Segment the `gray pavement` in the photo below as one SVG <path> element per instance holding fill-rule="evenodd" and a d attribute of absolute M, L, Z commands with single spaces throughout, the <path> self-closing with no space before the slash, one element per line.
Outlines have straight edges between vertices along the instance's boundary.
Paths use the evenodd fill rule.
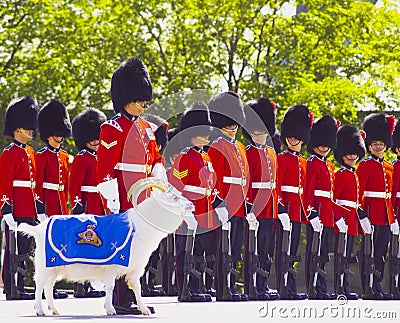
<path fill-rule="evenodd" d="M 44 317 L 36 317 L 34 307 L 34 301 L 6 301 L 3 293 L 0 298 L 0 323 L 17 322 L 47 322 L 54 321 L 71 323 L 78 322 L 88 322 L 92 323 L 117 320 L 121 321 L 128 320 L 163 322 L 210 322 L 274 322 L 337 321 L 355 321 L 378 322 L 383 320 L 387 322 L 400 322 L 400 301 L 348 301 L 344 300 L 326 301 L 312 301 L 308 300 L 296 302 L 285 301 L 263 302 L 259 301 L 239 302 L 216 302 L 215 297 L 211 303 L 179 303 L 176 297 L 145 297 L 145 303 L 155 307 L 156 313 L 150 316 L 106 316 L 103 306 L 104 298 L 94 299 L 76 299 L 70 295 L 68 299 L 54 301 L 61 315 L 53 316 L 50 312 Z"/>

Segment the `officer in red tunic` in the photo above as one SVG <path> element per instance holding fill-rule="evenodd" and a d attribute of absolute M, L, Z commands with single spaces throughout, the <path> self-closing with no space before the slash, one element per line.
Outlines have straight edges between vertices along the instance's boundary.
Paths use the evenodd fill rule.
<path fill-rule="evenodd" d="M 300 153 L 302 146 L 307 145 L 310 138 L 310 130 L 313 119 L 313 115 L 305 105 L 296 105 L 288 109 L 285 113 L 281 123 L 281 142 L 288 148 L 277 156 L 277 162 L 279 166 L 277 170 L 277 190 L 279 198 L 278 214 L 277 233 L 276 262 L 275 262 L 277 285 L 282 299 L 298 300 L 307 299 L 307 294 L 298 292 L 296 281 L 295 272 L 293 266 L 300 241 L 301 226 L 306 220 L 305 216 L 306 212 L 303 193 L 306 174 L 306 160 Z M 282 249 L 282 245 L 287 246 L 285 250 Z"/>
<path fill-rule="evenodd" d="M 186 236 L 187 228 L 181 228 L 181 234 L 177 235 L 176 266 L 176 271 L 178 291 L 178 300 L 184 302 L 198 302 L 211 301 L 211 295 L 200 291 L 199 280 L 192 274 L 189 281 L 185 280 L 185 268 L 194 268 L 200 272 L 200 261 L 215 258 L 216 244 L 216 223 L 213 215 L 212 204 L 213 196 L 211 195 L 215 179 L 213 167 L 209 156 L 204 150 L 204 146 L 208 144 L 211 131 L 211 121 L 207 106 L 201 102 L 195 102 L 180 118 L 178 129 L 178 135 L 181 145 L 185 147 L 176 158 L 168 175 L 170 183 L 178 189 L 183 195 L 194 203 L 195 207 L 194 214 L 198 223 L 197 231 L 195 233 L 195 241 L 190 243 L 193 247 L 193 252 L 186 249 L 188 238 L 190 242 L 194 238 Z M 201 276 L 203 284 L 205 283 L 205 289 L 211 289 L 212 281 L 211 277 L 207 274 L 206 283 Z M 189 284 L 190 289 L 186 292 L 184 284 Z M 193 254 L 194 258 L 189 256 Z M 183 290 L 186 294 L 182 294 Z"/>
<path fill-rule="evenodd" d="M 104 113 L 94 108 L 87 108 L 76 116 L 72 122 L 72 133 L 75 144 L 79 152 L 75 157 L 71 165 L 69 184 L 69 194 L 72 207 L 72 214 L 80 214 L 84 213 L 98 215 L 104 215 L 105 213 L 100 195 L 97 189 L 97 176 L 96 172 L 97 162 L 97 151 L 99 144 L 100 127 L 107 119 Z M 82 283 L 74 283 L 74 297 L 82 298 L 85 297 L 101 297 L 105 295 L 103 291 L 99 291 L 94 289 L 89 281 Z"/>
<path fill-rule="evenodd" d="M 43 215 L 50 216 L 64 214 L 68 214 L 67 204 L 68 200 L 69 157 L 67 152 L 60 148 L 64 139 L 71 136 L 71 125 L 68 113 L 64 104 L 57 100 L 51 100 L 40 109 L 38 119 L 38 126 L 41 140 L 47 145 L 36 152 L 35 156 L 37 165 L 36 187 L 38 198 L 38 204 L 39 220 L 43 221 Z"/>
<path fill-rule="evenodd" d="M 357 127 L 348 125 L 344 125 L 339 128 L 337 135 L 337 146 L 334 152 L 334 156 L 337 162 L 343 167 L 335 172 L 334 189 L 334 198 L 337 203 L 347 208 L 349 211 L 345 216 L 345 221 L 348 229 L 344 232 L 340 232 L 336 225 L 334 229 L 335 233 L 335 292 L 339 294 L 343 294 L 349 299 L 354 300 L 358 299 L 358 295 L 350 291 L 349 286 L 349 277 L 348 272 L 349 266 L 349 262 L 353 250 L 354 238 L 362 233 L 359 220 L 363 222 L 368 221 L 365 217 L 365 212 L 359 211 L 359 184 L 358 177 L 355 171 L 356 163 L 364 157 L 366 152 L 364 141 Z M 345 237 L 344 241 L 340 242 L 341 237 Z M 339 246 L 344 248 L 339 250 Z M 360 220 L 359 213 L 362 218 Z"/>
<path fill-rule="evenodd" d="M 246 201 L 249 185 L 249 172 L 245 149 L 244 145 L 236 140 L 236 135 L 239 125 L 244 125 L 245 119 L 243 104 L 238 95 L 232 92 L 226 92 L 213 96 L 208 103 L 213 127 L 217 128 L 218 136 L 212 143 L 208 151 L 216 176 L 213 207 L 216 211 L 219 220 L 223 225 L 217 229 L 218 238 L 216 266 L 216 301 L 240 301 L 248 299 L 247 295 L 238 293 L 235 288 L 235 278 L 238 274 L 236 267 L 238 261 L 242 259 L 241 251 L 244 241 L 246 226 Z M 255 226 L 257 221 L 253 213 L 249 220 Z"/>
<path fill-rule="evenodd" d="M 270 273 L 275 246 L 275 241 L 274 220 L 277 215 L 278 200 L 276 189 L 276 170 L 277 166 L 276 153 L 271 138 L 275 135 L 276 129 L 275 125 L 276 121 L 276 114 L 275 103 L 265 98 L 261 98 L 248 102 L 245 108 L 246 122 L 242 131 L 245 138 L 252 143 L 246 147 L 246 154 L 249 166 L 250 183 L 251 191 L 248 202 L 253 204 L 253 210 L 254 214 L 257 218 L 259 224 L 255 232 L 256 239 L 255 250 L 251 247 L 253 236 L 249 230 L 246 241 L 246 252 L 248 252 L 244 268 L 245 274 L 245 291 L 248 295 L 250 299 L 270 300 L 279 299 L 279 294 L 275 291 L 270 290 L 268 286 L 268 277 Z M 254 279 L 255 268 L 259 265 L 260 270 L 256 275 L 256 279 Z M 254 282 L 256 282 L 256 290 L 253 290 Z"/>
<path fill-rule="evenodd" d="M 37 115 L 39 110 L 37 101 L 30 96 L 15 99 L 11 102 L 6 111 L 4 129 L 4 135 L 13 138 L 13 142 L 4 149 L 0 157 L 0 180 L 1 212 L 6 223 L 5 230 L 5 246 L 2 270 L 2 277 L 4 284 L 4 290 L 7 300 L 16 299 L 34 299 L 34 294 L 26 293 L 24 289 L 24 276 L 18 271 L 17 286 L 17 292 L 12 294 L 12 287 L 15 283 L 10 271 L 11 262 L 10 253 L 10 232 L 16 232 L 17 224 L 24 222 L 35 226 L 37 214 L 35 202 L 35 177 L 36 167 L 33 148 L 26 144 L 33 139 L 33 134 L 37 127 Z M 27 255 L 32 242 L 32 237 L 18 234 L 17 239 L 17 254 L 21 256 Z M 25 269 L 25 261 L 20 261 L 15 265 Z"/>
<path fill-rule="evenodd" d="M 306 225 L 306 237 L 307 241 L 306 248 L 306 281 L 309 291 L 308 295 L 310 299 L 335 299 L 337 295 L 328 292 L 326 281 L 322 275 L 314 273 L 314 269 L 317 265 L 320 270 L 324 270 L 326 262 L 329 262 L 329 243 L 333 234 L 333 228 L 335 223 L 342 229 L 345 227 L 344 216 L 347 211 L 346 209 L 336 204 L 333 200 L 334 164 L 326 158 L 331 150 L 336 149 L 336 144 L 337 122 L 333 117 L 326 115 L 314 122 L 310 132 L 310 141 L 307 146 L 307 150 L 312 155 L 307 161 L 307 166 L 304 196 L 304 200 L 308 219 L 310 224 Z M 320 232 L 317 255 L 313 256 L 312 244 L 314 239 L 318 239 L 313 232 Z"/>
<path fill-rule="evenodd" d="M 47 145 L 36 152 L 35 157 L 37 166 L 36 179 L 37 205 L 38 217 L 39 221 L 43 221 L 46 217 L 55 215 L 68 214 L 68 209 L 67 205 L 68 201 L 69 159 L 68 153 L 60 148 L 64 139 L 71 136 L 71 125 L 68 113 L 63 103 L 54 99 L 48 102 L 40 109 L 38 117 L 38 127 L 41 140 Z M 54 288 L 53 290 L 54 298 L 67 298 L 69 295 L 65 292 L 58 291 Z"/>
<path fill-rule="evenodd" d="M 394 117 L 386 115 L 382 113 L 375 113 L 369 115 L 364 119 L 363 128 L 366 133 L 365 144 L 370 154 L 370 157 L 364 159 L 360 162 L 356 172 L 358 176 L 360 185 L 360 195 L 362 199 L 362 208 L 366 213 L 371 223 L 373 229 L 372 236 L 372 248 L 374 265 L 378 274 L 373 276 L 373 281 L 372 285 L 366 286 L 365 272 L 361 275 L 361 279 L 363 288 L 363 299 L 393 299 L 393 294 L 384 292 L 380 284 L 384 276 L 385 260 L 388 249 L 388 245 L 391 232 L 395 234 L 398 233 L 398 223 L 396 220 L 391 197 L 393 181 L 393 165 L 384 160 L 384 153 L 388 147 L 391 147 L 392 141 L 391 137 L 394 126 Z M 364 257 L 361 260 L 361 268 L 364 268 Z M 363 249 L 365 242 L 365 235 L 362 242 Z M 366 234 L 371 234 L 371 232 L 363 232 Z"/>
<path fill-rule="evenodd" d="M 152 84 L 146 67 L 140 59 L 132 58 L 123 62 L 113 74 L 111 82 L 111 96 L 114 110 L 117 114 L 101 126 L 100 137 L 100 145 L 98 151 L 97 175 L 99 183 L 98 189 L 106 201 L 106 207 L 112 212 L 116 213 L 125 211 L 133 206 L 127 199 L 127 192 L 134 183 L 149 176 L 153 176 L 167 180 L 166 174 L 151 125 L 140 116 L 145 109 L 146 102 L 152 99 Z M 113 304 L 118 314 L 141 314 L 136 306 L 131 307 L 132 302 L 136 302 L 133 293 L 127 286 L 124 277 L 117 280 L 113 296 Z M 145 199 L 145 191 L 139 198 L 139 202 Z"/>

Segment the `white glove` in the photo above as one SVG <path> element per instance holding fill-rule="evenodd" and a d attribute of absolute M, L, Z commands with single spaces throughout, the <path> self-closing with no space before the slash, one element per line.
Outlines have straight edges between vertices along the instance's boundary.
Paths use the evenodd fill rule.
<path fill-rule="evenodd" d="M 104 197 L 107 201 L 107 207 L 111 212 L 115 213 L 119 213 L 120 207 L 119 194 L 118 187 L 118 183 L 116 178 L 112 179 L 113 180 L 103 182 L 97 185 L 97 187 L 99 191 Z"/>
<path fill-rule="evenodd" d="M 368 217 L 364 217 L 363 219 L 360 219 L 360 223 L 364 233 L 366 234 L 370 234 L 372 233 L 372 229 L 370 221 Z"/>
<path fill-rule="evenodd" d="M 316 217 L 310 220 L 309 220 L 312 226 L 314 231 L 319 232 L 321 232 L 322 228 L 322 223 L 319 216 L 316 216 Z"/>
<path fill-rule="evenodd" d="M 345 221 L 343 217 L 342 217 L 337 221 L 335 223 L 336 225 L 339 230 L 339 232 L 344 233 L 348 232 L 347 231 L 348 226 L 347 226 Z"/>
<path fill-rule="evenodd" d="M 40 223 L 41 223 L 47 220 L 48 218 L 48 216 L 44 213 L 39 213 L 38 215 L 38 219 Z"/>
<path fill-rule="evenodd" d="M 229 215 L 227 210 L 226 207 L 219 207 L 215 209 L 215 210 L 217 214 L 219 221 L 223 224 L 227 222 L 229 218 Z"/>
<path fill-rule="evenodd" d="M 14 230 L 14 232 L 17 228 L 17 223 L 14 219 L 13 215 L 10 213 L 6 214 L 4 214 L 3 217 L 5 221 L 9 228 L 9 230 Z"/>
<path fill-rule="evenodd" d="M 193 230 L 195 232 L 197 228 L 198 223 L 193 213 L 190 213 L 183 216 L 184 220 L 186 223 L 189 230 Z"/>
<path fill-rule="evenodd" d="M 249 225 L 249 229 L 253 231 L 257 231 L 258 230 L 259 222 L 256 217 L 254 213 L 251 212 L 247 214 L 246 219 L 247 220 Z"/>
<path fill-rule="evenodd" d="M 395 222 L 391 224 L 390 225 L 390 229 L 393 235 L 399 235 L 399 225 L 396 219 L 395 218 Z"/>
<path fill-rule="evenodd" d="M 277 215 L 282 225 L 284 231 L 290 231 L 290 219 L 288 214 L 286 213 L 282 213 Z"/>
<path fill-rule="evenodd" d="M 165 168 L 161 163 L 158 163 L 154 165 L 152 170 L 151 173 L 152 176 L 163 180 L 167 183 L 168 183 L 168 180 Z"/>

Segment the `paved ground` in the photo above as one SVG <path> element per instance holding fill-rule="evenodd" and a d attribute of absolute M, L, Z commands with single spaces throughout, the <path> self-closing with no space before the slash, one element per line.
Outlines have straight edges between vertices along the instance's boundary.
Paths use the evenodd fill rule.
<path fill-rule="evenodd" d="M 208 322 L 273 322 L 277 321 L 281 322 L 330 321 L 337 322 L 345 320 L 350 321 L 378 322 L 384 319 L 385 322 L 400 322 L 400 301 L 348 301 L 344 300 L 326 301 L 311 301 L 291 302 L 287 301 L 263 302 L 250 302 L 232 303 L 215 302 L 199 304 L 187 303 L 178 303 L 176 297 L 169 297 L 145 298 L 146 304 L 154 306 L 157 313 L 148 317 L 142 316 L 116 316 L 110 317 L 106 316 L 103 307 L 104 298 L 96 299 L 76 299 L 71 296 L 64 300 L 56 300 L 56 305 L 60 313 L 59 317 L 49 314 L 44 317 L 36 317 L 34 309 L 34 301 L 6 301 L 2 293 L 0 299 L 0 323 L 19 322 L 48 322 L 52 321 L 72 323 L 79 322 L 87 322 L 92 323 L 131 320 L 154 322 Z"/>

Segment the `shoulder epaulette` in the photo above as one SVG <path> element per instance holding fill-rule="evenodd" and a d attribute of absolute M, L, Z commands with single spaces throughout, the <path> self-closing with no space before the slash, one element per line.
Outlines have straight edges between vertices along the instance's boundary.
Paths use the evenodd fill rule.
<path fill-rule="evenodd" d="M 121 127 L 114 119 L 109 119 L 111 120 L 108 120 L 101 125 L 101 127 L 106 126 L 104 125 L 109 125 L 113 127 L 118 130 L 118 131 L 123 132 L 123 131 Z"/>
<path fill-rule="evenodd" d="M 12 143 L 10 144 L 3 149 L 3 151 L 7 151 L 11 149 L 14 145 L 14 143 Z"/>
<path fill-rule="evenodd" d="M 185 154 L 187 154 L 189 152 L 190 148 L 191 147 L 187 147 L 183 149 L 182 149 L 180 153 Z"/>
<path fill-rule="evenodd" d="M 36 152 L 38 153 L 44 153 L 47 149 L 47 147 L 43 147 Z"/>
<path fill-rule="evenodd" d="M 245 147 L 247 149 L 245 150 L 249 150 L 251 146 L 252 145 L 249 145 Z"/>
<path fill-rule="evenodd" d="M 306 160 L 309 161 L 313 160 L 316 156 L 314 155 L 312 155 Z"/>
<path fill-rule="evenodd" d="M 82 150 L 78 152 L 77 156 L 80 155 L 82 155 L 86 153 L 86 149 L 82 149 Z"/>

